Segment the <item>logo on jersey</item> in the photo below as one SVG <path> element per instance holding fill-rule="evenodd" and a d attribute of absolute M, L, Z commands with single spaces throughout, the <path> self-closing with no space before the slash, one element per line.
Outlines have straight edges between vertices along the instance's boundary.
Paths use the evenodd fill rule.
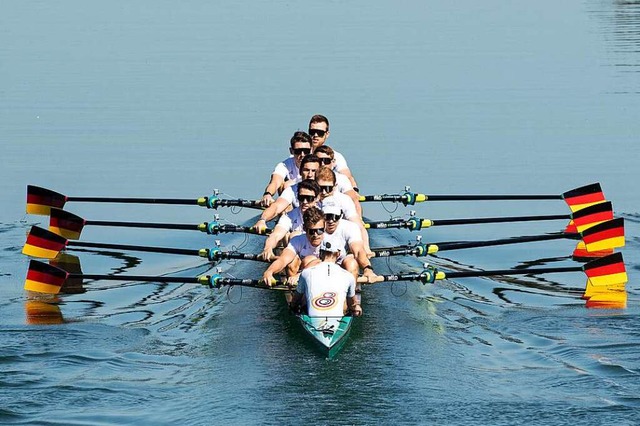
<path fill-rule="evenodd" d="M 321 296 L 315 297 L 312 301 L 313 307 L 319 310 L 327 310 L 332 308 L 337 302 L 336 298 L 337 294 L 334 292 L 324 292 Z"/>

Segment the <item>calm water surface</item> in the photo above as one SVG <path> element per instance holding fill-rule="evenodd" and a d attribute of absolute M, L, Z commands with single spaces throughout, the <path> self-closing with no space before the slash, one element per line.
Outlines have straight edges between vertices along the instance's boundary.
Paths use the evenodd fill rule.
<path fill-rule="evenodd" d="M 294 423 L 343 424 L 636 424 L 640 421 L 639 348 L 640 195 L 637 190 L 640 124 L 640 1 L 585 0 L 558 2 L 330 2 L 311 4 L 280 2 L 113 2 L 105 3 L 4 1 L 0 7 L 0 264 L 0 424 L 290 424 Z M 211 291 L 195 286 L 88 281 L 74 293 L 36 301 L 21 290 L 28 261 L 20 252 L 30 225 L 47 223 L 43 218 L 24 215 L 25 185 L 36 184 L 74 196 L 134 196 L 198 198 L 217 188 L 226 196 L 258 198 L 275 163 L 285 157 L 288 137 L 318 112 L 331 119 L 331 144 L 346 156 L 363 193 L 396 193 L 407 185 L 423 193 L 558 193 L 599 180 L 618 215 L 626 218 L 627 245 L 623 250 L 630 278 L 627 310 L 590 310 L 580 298 L 584 277 L 566 274 L 498 280 L 467 279 L 426 286 L 401 283 L 368 287 L 364 296 L 364 315 L 337 361 L 323 360 L 304 337 L 278 294 L 239 289 Z M 447 268 L 507 268 L 525 264 L 572 265 L 570 240 L 443 253 L 435 262 Z M 84 273 L 174 274 L 191 277 L 208 271 L 210 266 L 195 258 L 126 252 L 75 250 Z M 67 209 L 87 219 L 195 223 L 211 220 L 212 212 L 196 207 L 69 204 Z M 437 219 L 482 216 L 568 213 L 562 202 L 437 203 L 415 206 L 418 216 Z M 86 227 L 84 241 L 192 248 L 212 246 L 212 238 L 201 233 Z M 477 240 L 562 230 L 562 222 L 432 228 L 421 233 L 429 241 Z M 400 245 L 416 238 L 412 233 L 371 231 L 373 246 Z M 218 236 L 224 249 L 260 250 L 260 237 Z M 410 208 L 367 204 L 365 214 L 376 221 L 407 214 Z M 222 263 L 223 272 L 238 277 L 259 277 L 263 268 L 246 262 Z M 373 263 L 382 272 L 417 270 L 422 262 L 407 258 Z M 252 223 L 255 211 L 218 211 L 226 223 Z"/>

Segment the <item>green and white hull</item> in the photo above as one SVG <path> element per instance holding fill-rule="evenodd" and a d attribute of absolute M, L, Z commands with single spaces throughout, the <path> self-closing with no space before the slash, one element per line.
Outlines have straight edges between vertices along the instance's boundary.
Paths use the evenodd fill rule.
<path fill-rule="evenodd" d="M 334 358 L 339 352 L 346 342 L 351 329 L 353 318 L 352 316 L 336 317 L 310 317 L 305 314 L 300 314 L 298 317 L 305 331 L 312 337 L 314 341 L 326 357 L 330 359 Z"/>

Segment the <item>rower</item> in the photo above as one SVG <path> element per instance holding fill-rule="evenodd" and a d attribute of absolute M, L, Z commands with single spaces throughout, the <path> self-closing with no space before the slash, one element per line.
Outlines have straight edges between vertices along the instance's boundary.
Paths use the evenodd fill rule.
<path fill-rule="evenodd" d="M 361 235 L 357 225 L 350 221 L 342 218 L 342 212 L 340 207 L 331 196 L 323 200 L 322 210 L 324 218 L 325 228 L 325 233 L 323 241 L 329 241 L 335 247 L 339 248 L 342 253 L 337 260 L 337 263 L 350 273 L 357 279 L 359 274 L 359 268 L 363 269 L 363 276 L 367 278 L 368 282 L 375 282 L 379 280 L 379 276 L 374 272 L 369 259 L 367 255 Z"/>
<path fill-rule="evenodd" d="M 312 139 L 312 148 L 314 152 L 320 146 L 324 145 L 330 134 L 329 127 L 329 122 L 327 117 L 318 114 L 311 117 L 309 125 L 309 134 Z M 335 155 L 335 163 L 334 170 L 347 176 L 350 180 L 355 191 L 359 192 L 356 181 L 351 172 L 343 155 L 336 151 L 334 151 Z"/>
<path fill-rule="evenodd" d="M 288 209 L 292 206 L 296 208 L 299 204 L 297 197 L 297 184 L 292 185 L 292 186 L 285 188 L 279 198 L 262 212 L 259 219 L 252 227 L 260 232 L 266 228 L 266 222 L 271 220 Z M 320 166 L 320 162 L 315 155 L 311 154 L 301 160 L 300 167 L 300 180 L 315 179 L 315 175 Z"/>
<path fill-rule="evenodd" d="M 322 241 L 324 235 L 325 227 L 324 217 L 322 211 L 316 207 L 310 207 L 303 213 L 303 228 L 305 233 L 292 237 L 287 246 L 280 255 L 267 269 L 264 273 L 262 278 L 265 284 L 271 286 L 275 281 L 273 276 L 288 267 L 290 276 L 287 280 L 290 284 L 295 284 L 299 276 L 298 272 L 301 266 L 304 268 L 310 262 L 317 259 L 319 252 L 319 247 Z"/>
<path fill-rule="evenodd" d="M 331 167 L 335 173 L 336 179 L 336 188 L 338 191 L 347 195 L 353 200 L 358 213 L 362 218 L 362 210 L 359 199 L 359 194 L 355 191 L 349 178 L 336 170 L 335 163 L 335 152 L 329 145 L 323 145 L 315 149 L 314 153 L 319 159 L 321 166 L 327 167 Z"/>
<path fill-rule="evenodd" d="M 301 276 L 289 307 L 294 311 L 300 311 L 306 302 L 308 317 L 341 317 L 347 313 L 347 305 L 353 316 L 362 316 L 362 310 L 355 292 L 355 278 L 335 264 L 340 254 L 340 249 L 329 242 L 322 241 L 319 252 L 321 262 L 304 270 Z"/>
<path fill-rule="evenodd" d="M 328 167 L 322 167 L 316 174 L 316 181 L 319 185 L 321 190 L 320 199 L 320 205 L 322 206 L 325 198 L 332 197 L 333 202 L 339 206 L 342 212 L 342 216 L 348 220 L 358 225 L 360 231 L 367 255 L 371 256 L 374 254 L 370 251 L 368 234 L 361 217 L 358 213 L 352 200 L 348 195 L 341 193 L 336 190 L 336 174 Z"/>
<path fill-rule="evenodd" d="M 272 232 L 266 240 L 263 251 L 260 253 L 259 257 L 270 262 L 275 256 L 273 250 L 284 237 L 288 242 L 293 236 L 301 234 L 304 231 L 303 226 L 303 214 L 311 207 L 316 207 L 320 191 L 319 187 L 315 180 L 308 179 L 301 181 L 297 186 L 297 198 L 300 204 L 299 206 L 284 215 L 280 217 Z"/>
<path fill-rule="evenodd" d="M 275 194 L 281 192 L 284 182 L 288 180 L 297 180 L 300 176 L 299 168 L 302 160 L 305 156 L 311 153 L 311 138 L 307 133 L 300 131 L 296 131 L 290 140 L 290 147 L 289 149 L 291 156 L 277 164 L 271 176 L 270 181 L 266 187 L 260 202 L 262 206 L 267 207 L 273 203 Z"/>

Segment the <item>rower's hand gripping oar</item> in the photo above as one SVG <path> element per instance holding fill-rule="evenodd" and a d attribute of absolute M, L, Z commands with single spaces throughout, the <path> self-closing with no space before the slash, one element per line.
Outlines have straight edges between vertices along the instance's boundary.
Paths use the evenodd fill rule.
<path fill-rule="evenodd" d="M 32 185 L 27 185 L 27 205 L 26 210 L 27 214 L 49 215 L 52 208 L 63 208 L 67 202 L 87 202 L 110 203 L 145 204 L 191 205 L 196 205 L 212 209 L 216 209 L 220 207 L 242 207 L 258 209 L 262 209 L 258 200 L 230 199 L 221 199 L 216 189 L 212 195 L 193 199 L 165 198 L 144 198 L 122 197 L 72 197 L 44 188 Z"/>
<path fill-rule="evenodd" d="M 571 220 L 571 226 L 566 229 L 569 232 L 581 232 L 589 227 L 614 218 L 613 214 L 613 210 L 611 202 L 602 202 L 573 212 L 569 214 L 498 217 L 471 218 L 453 219 L 425 219 L 414 217 L 414 211 L 408 219 L 396 219 L 385 221 L 377 221 L 365 223 L 365 228 L 370 229 L 407 229 L 411 231 L 415 231 L 435 226 L 447 226 L 481 224 L 498 223 L 508 223 L 538 221 L 563 220 Z"/>
<path fill-rule="evenodd" d="M 359 198 L 360 202 L 367 202 L 374 201 L 403 203 L 405 206 L 430 201 L 471 201 L 526 200 L 563 200 L 568 204 L 572 211 L 580 209 L 605 200 L 601 187 L 599 183 L 594 183 L 565 192 L 562 194 L 523 194 L 501 195 L 430 195 L 411 192 L 409 187 L 405 187 L 405 192 L 400 194 L 364 195 Z"/>
<path fill-rule="evenodd" d="M 220 224 L 219 217 L 216 213 L 213 221 L 196 224 L 157 223 L 139 222 L 103 221 L 86 220 L 79 216 L 64 210 L 56 208 L 50 208 L 50 215 L 49 230 L 68 239 L 79 239 L 83 229 L 86 225 L 95 226 L 108 226 L 117 227 L 140 228 L 184 230 L 192 230 L 204 232 L 210 235 L 217 235 L 223 233 L 243 233 L 261 235 L 267 235 L 271 233 L 272 229 L 266 229 L 260 232 L 252 227 L 229 224 Z"/>
<path fill-rule="evenodd" d="M 562 232 L 547 234 L 506 238 L 502 239 L 479 241 L 445 242 L 428 244 L 423 243 L 419 237 L 417 244 L 410 246 L 403 246 L 383 248 L 372 248 L 375 257 L 384 257 L 405 255 L 424 256 L 442 251 L 446 251 L 493 246 L 562 239 L 582 240 L 587 252 L 595 253 L 600 251 L 623 247 L 625 243 L 624 232 L 624 218 L 618 218 L 595 225 L 580 232 Z"/>
<path fill-rule="evenodd" d="M 290 291 L 290 287 L 283 281 L 275 281 L 272 287 L 266 286 L 261 279 L 247 279 L 229 278 L 216 274 L 191 277 L 148 276 L 126 275 L 78 274 L 68 272 L 45 263 L 31 259 L 24 286 L 24 290 L 50 294 L 58 294 L 69 279 L 80 279 L 103 280 L 137 282 L 170 283 L 180 283 L 204 285 L 211 288 L 219 288 L 223 286 L 238 286 L 272 290 Z"/>
<path fill-rule="evenodd" d="M 114 244 L 71 241 L 61 236 L 37 226 L 32 226 L 23 249 L 22 253 L 32 257 L 52 259 L 56 257 L 61 251 L 68 247 L 92 248 L 109 249 L 127 251 L 135 251 L 172 254 L 195 256 L 206 258 L 210 261 L 215 262 L 231 259 L 242 260 L 248 260 L 266 262 L 255 254 L 247 253 L 222 251 L 218 247 L 197 249 L 190 249 L 159 247 L 135 245 Z"/>
<path fill-rule="evenodd" d="M 585 273 L 587 277 L 587 284 L 582 298 L 587 299 L 587 307 L 624 308 L 626 305 L 626 292 L 625 285 L 628 280 L 623 258 L 621 253 L 615 253 L 608 256 L 596 259 L 581 266 L 564 267 L 528 268 L 476 271 L 446 272 L 426 264 L 423 271 L 383 275 L 379 275 L 377 282 L 413 281 L 425 284 L 433 283 L 437 280 L 474 277 L 525 275 L 556 273 L 563 273 L 580 271 Z M 364 284 L 370 283 L 367 277 L 359 277 L 357 281 Z"/>

